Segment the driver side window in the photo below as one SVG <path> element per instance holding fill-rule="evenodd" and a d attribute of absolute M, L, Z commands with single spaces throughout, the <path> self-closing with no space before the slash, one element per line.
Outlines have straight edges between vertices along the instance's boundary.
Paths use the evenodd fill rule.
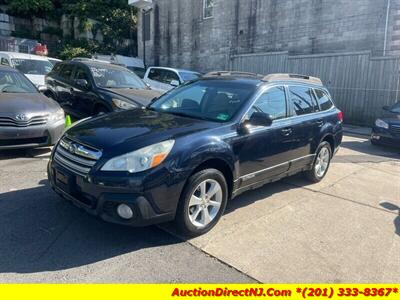
<path fill-rule="evenodd" d="M 272 120 L 275 120 L 285 118 L 287 114 L 286 107 L 286 98 L 285 89 L 282 85 L 277 87 L 273 87 L 269 89 L 263 94 L 258 98 L 252 107 L 247 114 L 248 119 L 255 112 L 260 112 L 264 113 L 269 114 Z"/>

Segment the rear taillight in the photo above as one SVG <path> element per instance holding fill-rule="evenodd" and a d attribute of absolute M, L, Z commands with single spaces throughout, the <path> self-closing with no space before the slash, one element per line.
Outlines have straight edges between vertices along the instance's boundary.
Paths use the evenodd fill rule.
<path fill-rule="evenodd" d="M 343 122 L 343 112 L 341 111 L 339 111 L 337 115 L 338 119 L 339 122 Z"/>

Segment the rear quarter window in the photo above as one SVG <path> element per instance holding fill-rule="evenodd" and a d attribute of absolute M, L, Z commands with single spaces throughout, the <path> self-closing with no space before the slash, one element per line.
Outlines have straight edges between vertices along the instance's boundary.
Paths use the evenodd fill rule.
<path fill-rule="evenodd" d="M 330 109 L 334 106 L 332 100 L 331 100 L 329 95 L 325 91 L 318 89 L 314 89 L 315 93 L 318 103 L 320 107 L 321 111 L 329 110 Z"/>
<path fill-rule="evenodd" d="M 312 89 L 308 87 L 304 86 L 289 86 L 290 105 L 291 109 L 291 115 L 303 115 L 307 114 L 312 113 L 319 110 L 314 98 L 312 95 Z"/>

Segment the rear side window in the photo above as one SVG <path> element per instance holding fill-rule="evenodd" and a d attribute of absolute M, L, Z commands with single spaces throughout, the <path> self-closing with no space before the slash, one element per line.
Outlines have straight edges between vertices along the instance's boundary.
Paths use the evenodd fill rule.
<path fill-rule="evenodd" d="M 165 70 L 164 71 L 164 75 L 163 82 L 167 84 L 170 84 L 173 80 L 178 81 L 178 84 L 180 81 L 178 75 L 174 72 L 173 71 Z"/>
<path fill-rule="evenodd" d="M 329 96 L 325 91 L 317 89 L 315 89 L 315 94 L 317 98 L 317 100 L 321 110 L 322 111 L 328 110 L 333 107 L 333 104 Z"/>
<path fill-rule="evenodd" d="M 148 78 L 152 80 L 168 84 L 172 83 L 170 82 L 174 80 L 175 80 L 179 82 L 179 78 L 177 74 L 175 72 L 167 70 L 162 69 L 158 69 L 154 68 L 155 69 L 151 69 L 149 73 Z"/>
<path fill-rule="evenodd" d="M 151 68 L 153 69 L 150 69 L 148 76 L 149 79 L 161 82 L 162 78 L 162 74 L 161 69 L 157 69 Z"/>
<path fill-rule="evenodd" d="M 3 57 L 2 59 L 1 57 L 1 63 L 2 65 L 6 65 L 9 66 L 10 64 L 8 60 L 9 59 L 7 59 Z"/>
<path fill-rule="evenodd" d="M 51 73 L 58 74 L 59 74 L 60 71 L 63 65 L 59 63 L 55 64 L 55 65 L 52 70 Z"/>
<path fill-rule="evenodd" d="M 74 65 L 64 65 L 64 66 L 61 71 L 60 73 L 60 77 L 64 78 L 62 79 L 70 80 L 71 78 L 72 73 L 74 68 Z"/>
<path fill-rule="evenodd" d="M 291 109 L 291 115 L 303 115 L 311 113 L 319 110 L 319 109 L 312 95 L 312 89 L 307 87 L 299 86 L 290 86 L 289 89 Z"/>

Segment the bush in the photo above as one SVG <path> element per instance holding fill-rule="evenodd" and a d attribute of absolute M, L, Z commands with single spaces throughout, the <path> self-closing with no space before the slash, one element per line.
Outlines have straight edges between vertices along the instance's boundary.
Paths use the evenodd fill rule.
<path fill-rule="evenodd" d="M 68 45 L 61 50 L 58 56 L 63 60 L 69 60 L 76 57 L 86 57 L 90 58 L 91 57 L 91 53 L 87 49 L 80 47 L 73 47 Z"/>

